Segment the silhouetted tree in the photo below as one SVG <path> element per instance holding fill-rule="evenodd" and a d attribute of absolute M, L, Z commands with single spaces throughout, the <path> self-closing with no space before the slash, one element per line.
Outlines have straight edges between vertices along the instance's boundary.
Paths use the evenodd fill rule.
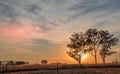
<path fill-rule="evenodd" d="M 98 30 L 96 29 L 89 29 L 85 32 L 87 39 L 87 43 L 89 46 L 88 52 L 89 51 L 90 52 L 93 57 L 94 55 L 95 63 L 96 65 L 97 63 L 97 53 L 100 47 L 100 42 L 101 38 L 99 37 L 101 37 Z"/>
<path fill-rule="evenodd" d="M 42 59 L 41 64 L 47 64 L 49 62 L 47 60 L 43 60 Z"/>
<path fill-rule="evenodd" d="M 103 30 L 99 31 L 101 38 L 100 45 L 101 43 L 101 48 L 100 53 L 99 53 L 102 59 L 103 63 L 107 62 L 105 61 L 106 57 L 112 55 L 113 53 L 117 53 L 116 52 L 111 50 L 112 47 L 116 45 L 117 45 L 117 44 L 119 40 L 117 38 L 113 37 L 114 36 L 107 31 L 101 31 Z"/>
<path fill-rule="evenodd" d="M 26 62 L 26 64 L 31 64 L 28 62 Z"/>
<path fill-rule="evenodd" d="M 102 58 L 102 59 L 105 64 L 105 58 L 108 56 L 114 54 L 112 53 L 116 53 L 115 52 L 111 50 L 111 47 L 115 46 L 118 42 L 119 40 L 117 38 L 113 37 L 114 36 L 107 31 L 100 30 L 94 29 L 88 29 L 84 34 L 82 33 L 74 33 L 70 38 L 70 43 L 66 46 L 71 49 L 69 50 L 71 51 L 66 52 L 70 55 L 69 56 L 73 58 L 81 64 L 81 59 L 82 55 L 88 52 L 91 53 L 92 56 L 94 56 L 95 62 L 96 65 L 97 63 L 97 56 L 99 50 L 101 52 L 99 53 Z"/>
<path fill-rule="evenodd" d="M 23 65 L 27 63 L 24 61 L 17 61 L 16 60 L 15 65 Z"/>
<path fill-rule="evenodd" d="M 15 64 L 14 61 L 7 61 L 9 62 L 5 65 L 14 65 Z"/>
<path fill-rule="evenodd" d="M 0 65 L 2 65 L 2 61 L 0 61 Z"/>
<path fill-rule="evenodd" d="M 82 33 L 74 33 L 70 38 L 70 43 L 66 46 L 71 49 L 68 51 L 67 52 L 69 56 L 73 58 L 78 62 L 79 62 L 80 65 L 81 63 L 81 56 L 82 58 L 83 54 L 87 53 L 85 51 L 85 43 L 86 45 L 85 41 L 86 43 L 85 39 L 86 41 L 84 34 Z"/>

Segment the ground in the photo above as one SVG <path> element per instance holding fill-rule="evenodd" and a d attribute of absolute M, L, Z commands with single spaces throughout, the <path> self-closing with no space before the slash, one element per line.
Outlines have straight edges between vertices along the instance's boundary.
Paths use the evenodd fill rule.
<path fill-rule="evenodd" d="M 35 64 L 33 65 L 20 65 L 6 66 L 2 67 L 1 65 L 0 70 L 0 74 L 120 74 L 120 64 L 85 64 L 87 65 L 83 64 L 85 65 L 75 64 L 58 64 L 60 65 L 54 64 L 43 65 L 39 64 Z"/>
<path fill-rule="evenodd" d="M 27 71 L 19 72 L 5 73 L 6 74 L 120 74 L 120 68 L 82 68 L 78 69 L 63 69 L 59 70 L 59 73 L 57 73 L 57 70 L 50 70 L 36 71 Z"/>

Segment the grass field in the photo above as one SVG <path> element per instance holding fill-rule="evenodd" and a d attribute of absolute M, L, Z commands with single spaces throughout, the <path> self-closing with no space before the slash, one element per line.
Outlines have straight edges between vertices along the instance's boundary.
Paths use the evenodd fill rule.
<path fill-rule="evenodd" d="M 59 70 L 59 73 L 56 72 L 58 71 L 54 70 L 48 70 L 38 71 L 40 70 L 36 71 L 25 71 L 21 72 L 23 71 L 19 72 L 6 73 L 4 74 L 120 74 L 120 68 L 83 68 L 81 69 L 63 69 Z"/>
<path fill-rule="evenodd" d="M 3 70 L 1 68 L 1 72 L 0 74 L 4 74 L 2 73 L 7 74 L 120 74 L 120 64 L 108 64 L 102 65 L 104 64 L 92 65 L 86 65 L 70 64 L 60 64 L 59 67 L 59 71 L 56 67 L 56 64 L 50 65 L 43 65 L 38 64 L 34 65 L 26 65 L 14 66 L 10 66 Z"/>

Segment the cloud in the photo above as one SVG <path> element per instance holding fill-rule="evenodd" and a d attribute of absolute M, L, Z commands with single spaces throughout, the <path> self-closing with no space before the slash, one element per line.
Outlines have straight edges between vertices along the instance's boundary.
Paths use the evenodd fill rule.
<path fill-rule="evenodd" d="M 40 55 L 39 54 L 47 56 L 46 55 L 50 53 L 52 56 L 54 53 L 55 49 L 61 50 L 61 52 L 55 54 L 62 54 L 65 50 L 62 49 L 65 47 L 65 43 L 67 43 L 71 34 L 74 32 L 78 32 L 83 31 L 83 32 L 90 28 L 95 28 L 109 31 L 115 35 L 115 37 L 120 38 L 119 35 L 120 29 L 119 31 L 120 25 L 119 27 L 120 11 L 120 1 L 118 0 L 0 0 L 0 45 L 1 45 L 0 49 L 3 49 L 11 51 L 12 50 L 16 52 L 20 52 L 19 54 L 23 52 L 27 52 L 25 53 L 28 54 L 32 52 L 36 53 L 36 55 Z M 4 55 L 4 53 L 6 51 L 2 51 Z M 46 52 L 47 49 L 49 53 Z M 36 52 L 38 51 L 39 53 Z"/>
<path fill-rule="evenodd" d="M 9 7 L 9 5 L 4 4 L 0 3 L 0 11 L 1 19 L 0 17 L 1 21 L 2 19 L 7 20 L 14 20 L 19 14 L 15 12 L 15 9 L 11 7 Z"/>
<path fill-rule="evenodd" d="M 46 0 L 33 0 L 35 1 L 30 0 L 22 1 L 24 0 L 18 1 L 14 0 L 8 1 L 10 0 L 4 0 L 0 1 L 2 7 L 0 7 L 5 9 L 1 10 L 4 11 L 9 12 L 5 14 L 6 13 L 1 13 L 5 15 L 4 16 L 4 17 L 12 19 L 12 17 L 15 17 L 17 19 L 23 17 L 21 18 L 26 18 L 38 20 L 42 22 L 43 21 L 50 21 L 50 19 L 54 20 L 65 21 L 70 18 L 69 15 L 70 17 L 73 13 L 68 11 L 68 9 L 74 1 L 72 0 L 71 1 L 67 0 L 63 1 L 65 0 L 50 0 L 52 1 Z M 7 6 L 7 10 L 8 9 L 7 11 L 4 7 Z M 7 16 L 9 14 L 13 16 L 11 17 L 12 16 Z M 17 15 L 17 16 L 15 15 L 16 13 Z M 61 12 L 62 11 L 64 12 Z"/>
<path fill-rule="evenodd" d="M 11 24 L 7 23 L 10 25 L 16 24 L 16 22 L 20 23 L 22 24 L 18 24 L 21 27 L 19 28 L 25 27 L 25 28 L 29 27 L 30 29 L 27 29 L 32 32 L 31 36 L 34 36 L 42 32 L 48 36 L 44 37 L 45 39 L 58 41 L 64 41 L 65 38 L 63 37 L 70 35 L 71 32 L 83 31 L 89 28 L 97 28 L 111 30 L 115 32 L 119 32 L 119 21 L 118 19 L 120 18 L 119 13 L 120 12 L 119 7 L 120 7 L 119 3 L 120 1 L 118 0 L 78 0 L 38 0 L 25 0 L 27 1 L 22 0 L 18 1 L 14 0 L 8 1 L 10 0 L 1 0 L 0 3 L 0 16 L 2 16 L 0 19 L 0 21 L 5 22 L 11 22 Z M 21 21 L 19 20 L 23 20 L 26 19 L 30 21 L 30 25 L 26 26 L 22 26 L 26 24 L 24 23 L 23 22 L 27 21 Z M 65 36 L 62 35 L 63 32 Z M 60 40 L 59 40 L 60 38 L 64 38 Z M 32 27 L 34 29 L 31 29 Z M 37 34 L 32 34 L 35 33 Z M 113 27 L 115 28 L 112 28 Z"/>
<path fill-rule="evenodd" d="M 10 15 L 15 16 L 16 18 L 21 17 L 27 18 L 31 19 L 30 18 L 41 21 L 41 22 L 43 21 L 47 22 L 52 20 L 56 20 L 62 22 L 74 20 L 74 19 L 79 17 L 82 16 L 90 14 L 94 14 L 94 16 L 98 15 L 100 13 L 104 12 L 103 15 L 109 13 L 113 13 L 113 10 L 119 12 L 119 10 L 120 4 L 119 6 L 120 1 L 116 0 L 110 0 L 112 1 L 107 0 L 103 1 L 105 0 L 90 0 L 92 1 L 88 0 L 50 0 L 52 1 L 46 0 L 33 0 L 35 1 L 30 0 L 22 1 L 24 0 L 18 1 L 14 0 L 8 1 L 10 0 L 3 0 L 1 1 L 1 5 L 2 7 L 0 8 L 5 8 L 1 11 L 5 11 L 4 10 L 9 13 L 8 17 L 12 17 Z M 8 14 L 6 13 L 1 13 L 4 14 L 6 17 Z M 7 7 L 8 10 L 7 11 L 5 7 Z M 16 16 L 17 13 L 17 17 Z"/>
<path fill-rule="evenodd" d="M 40 27 L 33 26 L 30 21 L 24 20 L 25 21 L 21 21 L 21 23 L 17 23 L 5 22 L 1 22 L 0 29 L 0 37 L 1 39 L 10 40 L 15 40 L 13 39 L 17 40 L 26 39 L 41 38 L 44 36 L 44 33 Z"/>
<path fill-rule="evenodd" d="M 119 10 L 120 4 L 119 6 L 120 1 L 116 0 L 110 0 L 112 1 L 106 0 L 90 0 L 92 1 L 88 0 L 77 0 L 77 3 L 71 6 L 70 10 L 74 11 L 72 10 L 76 11 L 77 11 L 77 12 L 76 16 L 80 16 L 81 15 L 82 16 L 86 14 L 93 13 L 95 14 L 100 13 L 106 11 L 110 13 L 111 12 L 114 10 L 117 11 Z"/>

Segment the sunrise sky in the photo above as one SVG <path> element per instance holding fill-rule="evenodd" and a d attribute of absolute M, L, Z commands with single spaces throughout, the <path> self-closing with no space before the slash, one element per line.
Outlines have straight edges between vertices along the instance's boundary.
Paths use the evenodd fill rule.
<path fill-rule="evenodd" d="M 114 34 L 114 36 L 120 39 L 120 0 L 0 0 L 0 60 L 23 60 L 28 61 L 34 63 L 40 63 L 41 59 L 46 59 L 51 63 L 58 61 L 64 63 L 77 63 L 65 53 L 67 52 L 65 51 L 69 50 L 66 46 L 67 43 L 69 43 L 69 38 L 73 32 L 79 32 L 83 31 L 83 32 L 90 28 L 102 29 L 103 30 L 108 30 L 109 32 Z M 108 58 L 107 61 L 111 62 L 112 60 L 119 59 L 120 55 L 120 49 L 118 44 L 117 46 L 112 49 L 118 52 L 118 53 Z M 93 63 L 94 59 L 92 60 L 90 55 L 83 59 L 82 60 L 83 63 Z M 99 62 L 101 62 L 101 58 L 99 58 Z"/>

